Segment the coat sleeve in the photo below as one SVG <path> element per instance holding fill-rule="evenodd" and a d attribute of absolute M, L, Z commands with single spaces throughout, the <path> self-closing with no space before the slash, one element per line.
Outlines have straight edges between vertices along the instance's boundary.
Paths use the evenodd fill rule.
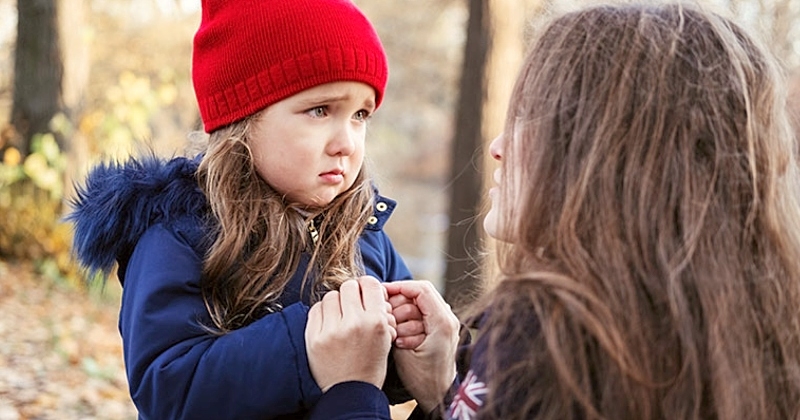
<path fill-rule="evenodd" d="M 324 394 L 309 415 L 308 420 L 391 420 L 387 399 L 383 392 L 373 385 L 365 382 L 352 381 L 336 384 Z"/>
<path fill-rule="evenodd" d="M 119 327 L 123 339 L 124 355 L 131 395 L 143 419 L 267 419 L 283 414 L 305 410 L 315 404 L 321 393 L 309 370 L 304 339 L 308 307 L 301 303 L 290 305 L 280 312 L 268 315 L 245 327 L 221 336 L 212 335 L 202 327 L 207 324 L 208 316 L 199 286 L 201 263 L 200 257 L 181 235 L 158 223 L 150 228 L 140 239 L 126 268 Z"/>

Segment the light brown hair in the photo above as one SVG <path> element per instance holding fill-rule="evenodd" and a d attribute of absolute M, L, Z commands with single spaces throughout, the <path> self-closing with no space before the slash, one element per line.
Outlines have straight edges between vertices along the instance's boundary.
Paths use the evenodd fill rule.
<path fill-rule="evenodd" d="M 501 202 L 516 204 L 504 210 L 505 231 L 515 233 L 508 245 L 499 247 L 501 279 L 475 309 L 485 314 L 481 338 L 487 342 L 489 388 L 484 417 L 508 419 L 550 418 L 659 419 L 796 419 L 800 413 L 800 215 L 796 146 L 787 122 L 784 91 L 777 65 L 763 47 L 730 20 L 687 4 L 629 5 L 591 7 L 555 18 L 535 40 L 513 92 L 505 132 Z M 509 188 L 521 184 L 522 192 Z"/>
<path fill-rule="evenodd" d="M 336 289 L 344 280 L 363 274 L 363 268 L 356 243 L 372 211 L 374 193 L 366 172 L 366 164 L 362 167 L 352 187 L 337 197 L 323 209 L 301 209 L 294 203 L 290 203 L 258 175 L 255 168 L 248 135 L 255 115 L 211 133 L 207 151 L 198 169 L 198 180 L 209 202 L 212 214 L 209 224 L 214 231 L 214 239 L 205 258 L 201 288 L 215 329 L 222 333 L 244 326 L 267 313 L 280 309 L 278 301 L 287 284 L 299 267 L 303 252 L 310 256 L 302 287 L 310 287 L 312 302 L 323 289 Z M 313 220 L 318 234 L 318 242 L 311 239 L 309 225 Z"/>

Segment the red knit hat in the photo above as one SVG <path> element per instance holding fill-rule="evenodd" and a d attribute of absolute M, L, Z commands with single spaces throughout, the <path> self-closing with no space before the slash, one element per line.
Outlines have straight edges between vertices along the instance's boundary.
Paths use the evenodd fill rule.
<path fill-rule="evenodd" d="M 205 131 L 209 133 L 257 112 L 274 103 L 314 86 L 335 81 L 356 81 L 366 83 L 375 89 L 377 106 L 381 103 L 388 75 L 387 59 L 381 43 L 369 20 L 348 0 L 202 0 L 202 20 L 194 39 L 192 76 L 197 100 Z"/>

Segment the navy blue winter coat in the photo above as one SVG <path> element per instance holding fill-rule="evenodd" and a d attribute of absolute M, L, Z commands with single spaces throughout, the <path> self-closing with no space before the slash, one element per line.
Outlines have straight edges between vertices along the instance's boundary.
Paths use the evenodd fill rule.
<path fill-rule="evenodd" d="M 199 159 L 176 158 L 168 161 L 148 157 L 119 164 L 100 165 L 90 173 L 75 202 L 74 212 L 67 218 L 75 224 L 74 248 L 80 261 L 90 269 L 108 272 L 118 262 L 118 276 L 123 285 L 119 324 L 130 391 L 141 419 L 246 419 L 303 418 L 322 395 L 309 370 L 304 339 L 309 304 L 300 297 L 300 284 L 306 257 L 281 298 L 283 310 L 263 317 L 244 327 L 221 336 L 210 335 L 203 327 L 211 324 L 200 290 L 202 264 L 208 232 L 204 225 L 208 212 L 206 200 L 195 179 Z M 367 274 L 384 281 L 408 279 L 412 276 L 382 228 L 395 206 L 394 201 L 378 196 L 376 211 L 377 222 L 366 227 L 359 244 Z"/>

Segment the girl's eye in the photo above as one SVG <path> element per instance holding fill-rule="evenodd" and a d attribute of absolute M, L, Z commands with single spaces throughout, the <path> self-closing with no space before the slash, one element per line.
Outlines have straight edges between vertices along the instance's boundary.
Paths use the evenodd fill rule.
<path fill-rule="evenodd" d="M 320 106 L 312 108 L 305 112 L 312 117 L 317 118 L 321 118 L 325 116 L 326 116 L 326 112 L 327 110 L 325 106 Z"/>
<path fill-rule="evenodd" d="M 369 111 L 363 110 L 358 110 L 354 115 L 354 119 L 358 121 L 365 121 L 369 119 L 370 115 Z"/>

